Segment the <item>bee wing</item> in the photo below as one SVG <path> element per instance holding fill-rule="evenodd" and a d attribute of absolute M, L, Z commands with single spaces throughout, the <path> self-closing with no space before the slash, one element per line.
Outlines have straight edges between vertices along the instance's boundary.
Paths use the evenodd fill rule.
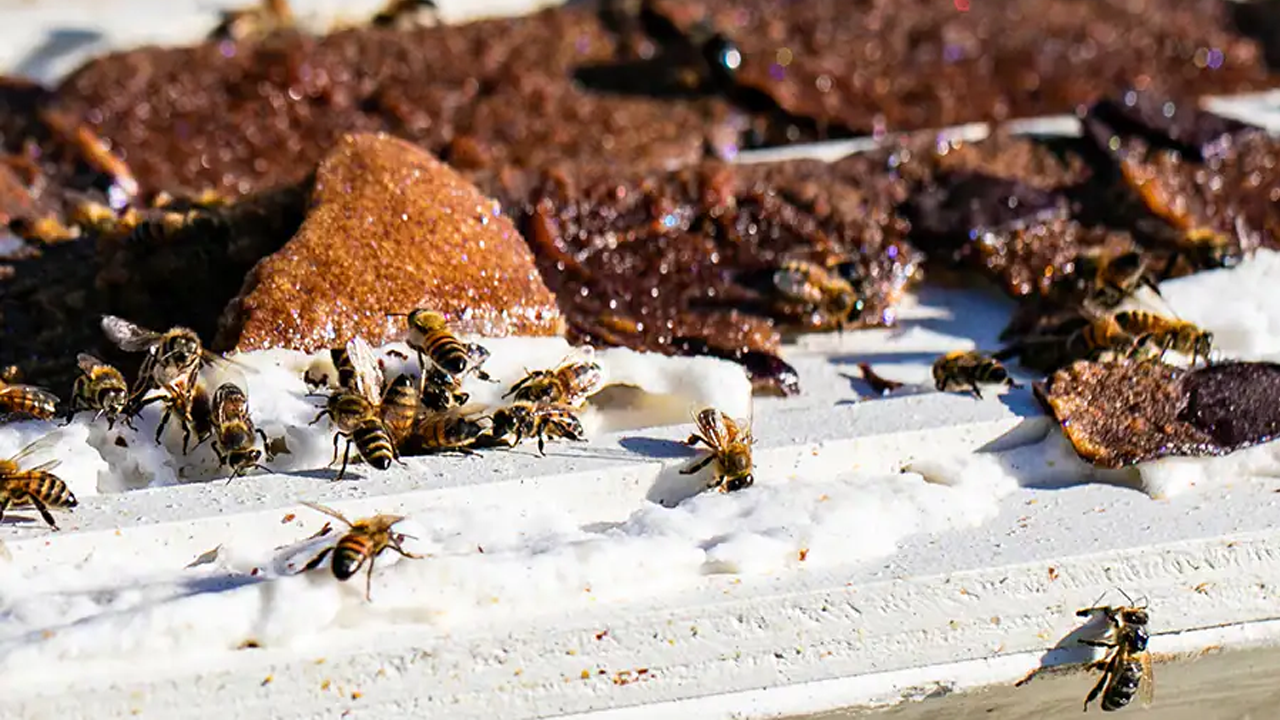
<path fill-rule="evenodd" d="M 1154 674 L 1151 657 L 1150 653 L 1144 651 L 1141 655 L 1140 660 L 1143 671 L 1143 681 L 1139 690 L 1141 702 L 1144 706 L 1148 706 L 1153 702 L 1154 696 Z"/>
<path fill-rule="evenodd" d="M 342 514 L 338 511 L 319 504 L 306 501 L 299 501 L 300 504 L 339 520 L 349 527 L 353 524 Z"/>
<path fill-rule="evenodd" d="M 21 449 L 8 460 L 13 463 L 18 463 L 44 450 L 48 450 L 52 451 L 55 447 L 58 440 L 57 433 L 49 433 L 35 440 Z M 52 461 L 55 465 L 60 461 Z"/>
<path fill-rule="evenodd" d="M 159 333 L 147 329 L 113 315 L 103 315 L 101 322 L 101 326 L 104 332 L 110 340 L 122 349 L 128 352 L 140 352 L 148 349 L 163 336 Z"/>
<path fill-rule="evenodd" d="M 11 395 L 19 395 L 23 394 L 41 399 L 41 400 L 55 404 L 59 403 L 59 398 L 50 391 L 35 386 L 19 384 L 0 386 L 0 396 Z"/>
<path fill-rule="evenodd" d="M 355 372 L 354 385 L 354 391 L 376 406 L 381 402 L 381 375 L 377 358 L 370 345 L 361 337 L 357 336 L 346 344 L 346 349 Z"/>
<path fill-rule="evenodd" d="M 79 353 L 77 356 L 77 364 L 79 368 L 83 373 L 88 374 L 98 367 L 107 364 L 96 357 L 87 353 Z"/>

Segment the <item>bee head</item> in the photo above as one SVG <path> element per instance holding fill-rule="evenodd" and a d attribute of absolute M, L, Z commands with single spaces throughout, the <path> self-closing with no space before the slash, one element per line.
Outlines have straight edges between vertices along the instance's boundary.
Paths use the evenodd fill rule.
<path fill-rule="evenodd" d="M 722 492 L 733 492 L 744 489 L 754 484 L 754 478 L 752 473 L 748 472 L 743 474 L 730 476 L 726 479 L 722 486 Z"/>
<path fill-rule="evenodd" d="M 232 450 L 228 455 L 228 464 L 237 471 L 245 470 L 258 463 L 262 454 L 260 450 L 256 448 Z"/>
<path fill-rule="evenodd" d="M 1147 624 L 1149 620 L 1149 616 L 1147 610 L 1143 608 L 1128 607 L 1120 611 L 1120 618 L 1125 624 L 1139 626 L 1143 626 Z"/>

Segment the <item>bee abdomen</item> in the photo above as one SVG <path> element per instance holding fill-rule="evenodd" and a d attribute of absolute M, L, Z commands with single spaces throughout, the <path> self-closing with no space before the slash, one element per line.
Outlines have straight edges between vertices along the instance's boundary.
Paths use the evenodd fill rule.
<path fill-rule="evenodd" d="M 1105 711 L 1112 711 L 1120 709 L 1128 705 L 1138 690 L 1143 678 L 1143 668 L 1141 662 L 1132 659 L 1124 662 L 1112 680 L 1102 700 L 1101 708 Z"/>
<path fill-rule="evenodd" d="M 333 551 L 332 568 L 334 576 L 340 580 L 345 580 L 353 576 L 362 566 L 371 551 L 371 544 L 368 539 L 361 536 L 348 534 L 340 540 Z"/>
<path fill-rule="evenodd" d="M 466 370 L 469 357 L 466 347 L 456 338 L 448 334 L 441 334 L 427 339 L 426 346 L 428 355 L 445 371 L 454 374 L 459 374 Z"/>
<path fill-rule="evenodd" d="M 49 473 L 40 473 L 37 477 L 33 478 L 28 485 L 27 492 L 38 499 L 46 505 L 59 508 L 69 508 L 76 507 L 78 502 L 74 495 L 64 481 Z"/>
<path fill-rule="evenodd" d="M 378 469 L 383 470 L 388 469 L 394 460 L 394 451 L 392 442 L 388 432 L 380 421 L 371 418 L 359 424 L 352 432 L 354 441 L 361 455 L 369 464 Z"/>

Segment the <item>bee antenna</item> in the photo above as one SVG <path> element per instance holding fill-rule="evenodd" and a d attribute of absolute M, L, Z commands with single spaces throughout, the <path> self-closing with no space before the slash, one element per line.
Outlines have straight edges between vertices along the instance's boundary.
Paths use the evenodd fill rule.
<path fill-rule="evenodd" d="M 388 317 L 408 317 L 410 313 L 386 313 L 385 316 Z"/>
<path fill-rule="evenodd" d="M 1116 587 L 1115 589 L 1122 595 L 1124 596 L 1127 602 L 1130 606 L 1134 606 L 1134 601 L 1122 588 Z"/>

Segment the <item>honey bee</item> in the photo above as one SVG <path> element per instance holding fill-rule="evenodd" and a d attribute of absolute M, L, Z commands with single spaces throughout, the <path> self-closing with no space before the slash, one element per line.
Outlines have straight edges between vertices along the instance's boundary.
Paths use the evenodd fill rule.
<path fill-rule="evenodd" d="M 418 390 L 418 384 L 410 375 L 402 373 L 386 386 L 380 405 L 380 418 L 394 445 L 400 447 L 413 429 L 421 407 L 421 396 Z"/>
<path fill-rule="evenodd" d="M 585 441 L 583 427 L 570 406 L 522 401 L 518 401 L 496 410 L 491 414 L 491 426 L 487 435 L 492 442 L 498 443 L 505 442 L 508 447 L 513 447 L 525 438 L 537 437 L 539 454 L 545 455 L 545 439 L 550 438 L 562 438 L 574 441 Z"/>
<path fill-rule="evenodd" d="M 754 483 L 751 447 L 754 441 L 749 423 L 740 424 L 724 413 L 713 408 L 704 408 L 693 417 L 697 431 L 686 440 L 686 445 L 695 446 L 700 443 L 705 444 L 711 451 L 709 455 L 679 473 L 684 474 L 695 474 L 711 463 L 715 465 L 714 482 L 711 486 L 722 492 L 731 492 L 749 487 Z"/>
<path fill-rule="evenodd" d="M 1120 170 L 1131 187 L 1135 188 L 1144 205 L 1155 215 L 1163 220 L 1178 233 L 1176 241 L 1179 252 L 1201 267 L 1228 267 L 1237 264 L 1244 256 L 1246 249 L 1238 245 L 1229 234 L 1210 228 L 1198 226 L 1186 203 L 1181 201 L 1169 186 L 1156 181 L 1142 164 L 1127 158 L 1120 162 Z M 1241 240 L 1252 236 L 1243 218 L 1237 216 L 1234 229 Z"/>
<path fill-rule="evenodd" d="M 106 236 L 125 235 L 131 230 L 132 226 L 127 226 L 112 208 L 99 202 L 86 199 L 72 204 L 68 212 L 68 220 L 74 225 L 82 229 Z"/>
<path fill-rule="evenodd" d="M 406 551 L 402 546 L 403 540 L 408 536 L 392 531 L 393 526 L 403 520 L 404 516 L 388 515 L 378 515 L 352 522 L 336 510 L 312 503 L 303 501 L 301 504 L 338 520 L 348 527 L 348 531 L 334 545 L 323 550 L 303 568 L 303 572 L 315 569 L 332 552 L 331 568 L 334 577 L 340 581 L 346 581 L 355 575 L 367 562 L 366 581 L 366 600 L 371 602 L 371 585 L 373 569 L 376 558 L 384 551 L 389 548 L 407 558 L 420 560 L 423 556 Z"/>
<path fill-rule="evenodd" d="M 978 398 L 982 398 L 980 384 L 1003 384 L 1012 388 L 1021 387 L 1010 378 L 1004 366 L 997 360 L 978 351 L 953 351 L 937 359 L 931 367 L 936 389 L 941 392 L 956 391 L 968 391 Z"/>
<path fill-rule="evenodd" d="M 126 352 L 147 352 L 130 399 L 137 400 L 150 388 L 167 386 L 194 389 L 196 373 L 208 362 L 225 362 L 222 358 L 205 350 L 199 337 L 193 330 L 183 327 L 174 327 L 163 333 L 152 331 L 115 316 L 104 315 L 101 323 L 104 332 L 110 340 Z"/>
<path fill-rule="evenodd" d="M 228 40 L 237 42 L 258 39 L 293 25 L 293 16 L 291 8 L 287 0 L 263 0 L 258 6 L 222 11 L 220 23 L 208 34 L 207 39 L 215 41 Z"/>
<path fill-rule="evenodd" d="M 73 386 L 73 397 L 68 418 L 68 424 L 79 410 L 96 410 L 95 419 L 106 416 L 109 430 L 113 426 L 116 418 L 124 413 L 129 396 L 128 385 L 122 373 L 114 367 L 89 354 L 82 353 L 77 356 L 78 374 Z M 130 422 L 126 416 L 126 423 Z"/>
<path fill-rule="evenodd" d="M 427 413 L 417 418 L 405 441 L 405 454 L 430 454 L 453 452 L 469 455 L 475 452 L 470 448 L 483 437 L 485 429 L 481 423 L 457 410 L 443 412 Z"/>
<path fill-rule="evenodd" d="M 265 448 L 270 444 L 264 432 L 254 426 L 248 409 L 248 399 L 243 390 L 233 383 L 227 382 L 219 386 L 214 392 L 211 408 L 213 447 L 221 465 L 229 466 L 233 470 L 229 480 L 234 479 L 249 469 L 254 467 L 270 471 L 258 462 L 263 452 L 255 447 L 256 435 L 261 437 Z"/>
<path fill-rule="evenodd" d="M 859 295 L 850 282 L 820 265 L 809 261 L 792 260 L 786 262 L 772 274 L 771 281 L 773 290 L 783 302 L 803 306 L 810 310 L 812 319 L 811 323 L 815 329 L 843 328 L 849 323 L 859 304 Z"/>
<path fill-rule="evenodd" d="M 1085 700 L 1083 709 L 1088 710 L 1090 704 L 1101 695 L 1101 707 L 1103 711 L 1115 711 L 1127 706 L 1136 693 L 1140 695 L 1144 706 L 1149 705 L 1154 697 L 1154 678 L 1148 646 L 1149 638 L 1148 626 L 1149 616 L 1145 607 L 1129 606 L 1104 606 L 1087 608 L 1076 612 L 1082 618 L 1100 612 L 1109 622 L 1111 641 L 1081 640 L 1086 645 L 1111 649 L 1106 658 L 1093 665 L 1104 672 Z"/>
<path fill-rule="evenodd" d="M 0 381 L 0 413 L 15 413 L 28 415 L 40 419 L 50 419 L 56 412 L 59 398 L 51 392 L 34 386 L 23 384 L 10 384 Z"/>
<path fill-rule="evenodd" d="M 424 371 L 421 384 L 420 399 L 424 407 L 437 411 L 443 411 L 462 406 L 468 402 L 470 395 L 460 390 L 461 385 L 455 377 L 437 367 L 433 367 Z"/>
<path fill-rule="evenodd" d="M 1149 272 L 1148 264 L 1143 254 L 1137 251 L 1130 251 L 1111 257 L 1078 257 L 1076 274 L 1086 281 L 1086 302 L 1104 308 L 1113 308 L 1119 305 L 1142 287 L 1147 287 L 1158 296 L 1159 291 Z"/>
<path fill-rule="evenodd" d="M 311 424 L 328 415 L 335 428 L 333 463 L 337 461 L 339 441 L 345 437 L 347 441 L 341 468 L 336 479 L 344 478 L 349 462 L 351 445 L 355 445 L 360 456 L 370 465 L 380 470 L 386 470 L 398 457 L 397 448 L 380 417 L 381 391 L 380 371 L 372 348 L 360 336 L 349 341 L 341 352 L 334 351 L 333 355 L 338 368 L 340 390 L 330 396 L 325 408 Z"/>
<path fill-rule="evenodd" d="M 65 483 L 51 472 L 61 463 L 55 459 L 30 468 L 22 468 L 23 461 L 36 452 L 44 444 L 45 438 L 41 438 L 25 447 L 7 460 L 0 460 L 0 521 L 11 506 L 31 505 L 38 511 L 45 522 L 55 531 L 59 529 L 49 509 L 67 509 L 76 507 L 78 502 Z"/>
<path fill-rule="evenodd" d="M 1190 322 L 1167 318 L 1152 312 L 1140 310 L 1126 310 L 1114 314 L 1114 324 L 1134 339 L 1135 346 L 1155 345 L 1162 354 L 1170 350 L 1191 356 L 1193 366 L 1199 357 L 1208 361 L 1213 345 L 1213 335 Z"/>
<path fill-rule="evenodd" d="M 446 318 L 440 313 L 423 309 L 416 309 L 406 315 L 409 332 L 407 343 L 417 352 L 420 365 L 425 371 L 427 357 L 438 368 L 459 380 L 470 373 L 483 380 L 492 381 L 491 377 L 480 368 L 491 353 L 478 343 L 462 343 L 449 327 Z"/>
<path fill-rule="evenodd" d="M 551 370 L 538 370 L 530 372 L 501 397 L 513 396 L 515 402 L 542 403 L 580 407 L 589 395 L 596 391 L 602 380 L 602 370 L 599 364 L 592 362 L 566 362 Z"/>
<path fill-rule="evenodd" d="M 9 228 L 12 233 L 23 239 L 49 245 L 76 239 L 81 235 L 78 228 L 67 226 L 55 217 L 50 216 L 35 218 L 14 218 L 9 223 Z"/>
<path fill-rule="evenodd" d="M 157 444 L 161 444 L 164 431 L 172 417 L 176 417 L 182 429 L 183 437 L 183 454 L 188 453 L 191 448 L 190 442 L 192 435 L 196 435 L 196 448 L 212 433 L 211 405 L 207 390 L 197 380 L 188 391 L 185 385 L 168 383 L 162 386 L 163 393 L 149 397 L 139 402 L 136 407 L 140 409 L 154 402 L 162 402 L 163 412 L 156 429 L 155 440 Z"/>

